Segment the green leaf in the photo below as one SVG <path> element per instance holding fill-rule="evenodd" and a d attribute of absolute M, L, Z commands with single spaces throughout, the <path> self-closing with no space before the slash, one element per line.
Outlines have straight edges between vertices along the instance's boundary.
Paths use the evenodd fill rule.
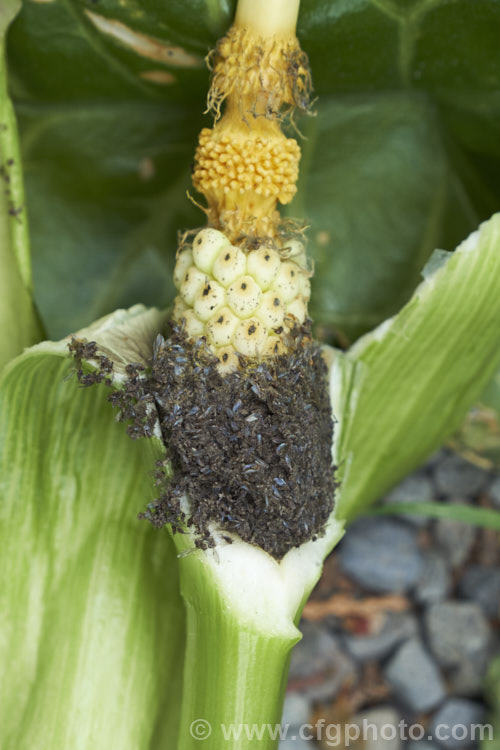
<path fill-rule="evenodd" d="M 371 510 L 369 515 L 389 515 L 410 514 L 454 520 L 467 524 L 485 527 L 500 532 L 500 512 L 493 509 L 447 503 L 429 502 L 410 502 L 408 503 L 389 503 Z"/>
<path fill-rule="evenodd" d="M 0 699 L 2 707 L 1 746 L 7 750 L 112 748 L 153 750 L 176 746 L 181 690 L 184 635 L 184 610 L 178 590 L 177 562 L 169 536 L 136 519 L 151 495 L 153 465 L 146 441 L 134 443 L 115 422 L 105 388 L 79 389 L 74 377 L 67 379 L 72 369 L 64 343 L 38 345 L 7 366 L 0 384 L 0 461 L 1 519 L 0 566 L 4 574 L 0 595 L 0 615 L 3 631 L 0 647 L 3 674 Z M 158 314 L 151 323 L 135 308 L 133 326 L 119 327 L 128 317 L 121 312 L 100 326 L 123 340 L 125 331 L 158 329 Z"/>
<path fill-rule="evenodd" d="M 312 306 L 322 336 L 352 340 L 397 310 L 409 298 L 418 280 L 418 270 L 435 245 L 451 251 L 465 235 L 497 209 L 500 201 L 500 112 L 497 40 L 500 33 L 500 9 L 496 0 L 484 0 L 479 8 L 465 0 L 302 0 L 297 33 L 310 57 L 318 98 L 316 119 L 297 123 L 309 140 L 303 140 L 303 175 L 297 199 L 286 212 L 308 222 L 317 272 Z M 51 336 L 60 336 L 119 306 L 140 302 L 163 305 L 171 301 L 174 291 L 170 280 L 177 230 L 201 225 L 205 217 L 184 198 L 199 127 L 211 124 L 203 114 L 208 77 L 201 60 L 231 22 L 235 0 L 141 0 L 108 0 L 97 4 L 89 0 L 52 0 L 48 2 L 26 2 L 9 35 L 10 81 L 21 125 L 33 241 L 36 297 Z"/>
<path fill-rule="evenodd" d="M 304 130 L 307 139 L 303 145 L 305 168 L 301 174 L 298 196 L 289 211 L 306 218 L 311 227 L 311 244 L 315 259 L 311 308 L 313 319 L 327 328 L 333 326 L 353 339 L 371 328 L 404 305 L 420 278 L 420 272 L 431 252 L 437 247 L 455 246 L 468 232 L 468 222 L 459 221 L 446 230 L 446 212 L 453 201 L 448 161 L 434 110 L 426 98 L 414 92 L 323 97 L 318 104 L 318 117 L 310 120 Z"/>
<path fill-rule="evenodd" d="M 0 323 L 2 330 L 0 349 L 0 369 L 7 362 L 41 337 L 40 327 L 33 306 L 31 295 L 31 276 L 30 253 L 20 155 L 18 146 L 16 121 L 7 90 L 7 81 L 5 55 L 5 35 L 9 25 L 19 10 L 21 4 L 16 0 L 5 0 L 0 8 L 0 278 Z"/>
<path fill-rule="evenodd" d="M 387 489 L 424 460 L 460 423 L 467 409 L 495 371 L 500 358 L 500 215 L 496 214 L 460 245 L 454 254 L 439 254 L 428 267 L 423 281 L 408 304 L 395 316 L 361 339 L 345 354 L 337 353 L 331 373 L 333 411 L 340 414 L 334 448 L 341 471 L 342 488 L 337 507 L 337 517 L 350 519 L 363 511 Z"/>
<path fill-rule="evenodd" d="M 203 58 L 229 20 L 229 9 L 215 2 L 194 2 L 189 5 L 197 20 L 195 25 L 181 2 L 163 3 L 110 2 L 103 5 L 57 0 L 47 3 L 27 2 L 10 35 L 11 84 L 16 97 L 21 129 L 33 239 L 36 297 L 51 337 L 63 336 L 120 306 L 140 302 L 164 306 L 174 297 L 172 274 L 178 229 L 204 224 L 204 216 L 186 197 L 197 134 L 202 125 L 208 77 Z"/>

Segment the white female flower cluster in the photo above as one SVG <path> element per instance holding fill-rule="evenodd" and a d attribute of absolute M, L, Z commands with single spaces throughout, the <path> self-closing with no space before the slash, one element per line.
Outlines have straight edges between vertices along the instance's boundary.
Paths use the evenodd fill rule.
<path fill-rule="evenodd" d="M 237 366 L 237 354 L 259 357 L 282 353 L 285 349 L 282 337 L 294 324 L 303 324 L 307 316 L 307 305 L 310 295 L 309 275 L 303 245 L 294 240 L 280 251 L 264 245 L 246 252 L 231 243 L 223 233 L 211 228 L 205 228 L 196 235 L 191 246 L 183 246 L 179 252 L 174 272 L 174 282 L 179 293 L 175 300 L 173 317 L 177 321 L 185 320 L 185 330 L 189 337 L 198 338 L 205 336 L 213 352 L 218 356 L 224 371 L 230 371 Z"/>

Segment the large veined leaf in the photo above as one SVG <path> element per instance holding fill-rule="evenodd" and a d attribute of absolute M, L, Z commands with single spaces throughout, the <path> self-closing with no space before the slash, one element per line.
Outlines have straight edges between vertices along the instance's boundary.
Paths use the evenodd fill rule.
<path fill-rule="evenodd" d="M 0 340 L 0 368 L 25 347 L 35 343 L 41 336 L 41 331 L 33 305 L 30 254 L 25 201 L 22 178 L 21 158 L 18 145 L 16 121 L 12 106 L 7 93 L 7 82 L 5 58 L 5 35 L 8 25 L 18 11 L 21 4 L 16 0 L 5 0 L 0 7 L 0 270 L 0 323 L 3 331 Z"/>
<path fill-rule="evenodd" d="M 68 375 L 73 367 L 64 342 L 58 346 L 43 344 L 30 350 L 6 367 L 0 385 L 0 567 L 2 571 L 0 660 L 2 664 L 0 744 L 4 750 L 118 748 L 134 750 L 174 747 L 182 687 L 184 612 L 179 595 L 176 557 L 168 535 L 135 518 L 152 492 L 152 463 L 145 443 L 133 443 L 114 420 L 105 389 L 81 389 Z"/>
<path fill-rule="evenodd" d="M 483 0 L 480 5 L 464 0 L 302 0 L 298 33 L 310 58 L 318 96 L 317 117 L 298 123 L 305 136 L 300 192 L 286 213 L 308 221 L 317 270 L 312 309 L 326 337 L 336 330 L 350 340 L 396 311 L 417 285 L 419 267 L 435 246 L 452 250 L 464 236 L 498 208 L 500 192 L 499 146 L 500 8 L 495 0 Z M 204 216 L 184 198 L 198 129 L 210 121 L 202 115 L 208 78 L 202 59 L 231 21 L 235 0 L 141 1 L 27 0 L 9 35 L 9 77 L 21 126 L 34 252 L 35 294 L 51 337 L 64 334 L 121 305 L 169 302 L 174 292 L 170 281 L 177 230 L 202 224 Z"/>

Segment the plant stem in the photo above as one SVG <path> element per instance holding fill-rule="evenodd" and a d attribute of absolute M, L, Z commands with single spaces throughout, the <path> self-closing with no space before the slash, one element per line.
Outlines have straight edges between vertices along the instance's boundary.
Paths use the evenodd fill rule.
<path fill-rule="evenodd" d="M 281 715 L 291 649 L 300 638 L 300 633 L 296 627 L 303 606 L 321 573 L 322 561 L 343 534 L 342 525 L 332 519 L 324 536 L 290 551 L 280 563 L 258 548 L 235 539 L 232 544 L 218 542 L 215 550 L 195 550 L 189 533 L 175 535 L 174 540 L 179 553 L 181 590 L 187 611 L 187 638 L 184 674 L 182 714 L 178 750 L 193 750 L 200 747 L 200 737 L 195 737 L 197 728 L 206 729 L 207 725 L 193 722 L 210 722 L 211 733 L 203 742 L 203 750 L 221 750 L 228 748 L 270 750 L 278 745 L 277 733 Z M 261 729 L 262 735 L 251 736 L 252 724 Z M 231 727 L 241 735 L 230 735 Z"/>
<path fill-rule="evenodd" d="M 239 0 L 234 25 L 252 30 L 256 35 L 264 38 L 274 36 L 283 37 L 294 36 L 299 8 L 300 0 Z"/>
<path fill-rule="evenodd" d="M 246 730 L 256 726 L 270 725 L 271 730 L 280 723 L 291 649 L 301 635 L 280 636 L 243 625 L 222 599 L 207 570 L 194 556 L 181 561 L 182 587 L 187 613 L 187 641 L 184 671 L 183 700 L 178 750 L 190 750 L 202 746 L 204 750 L 220 750 L 225 747 L 242 749 L 257 746 L 263 750 L 269 750 L 277 745 L 270 732 L 266 732 L 260 741 L 246 735 Z"/>

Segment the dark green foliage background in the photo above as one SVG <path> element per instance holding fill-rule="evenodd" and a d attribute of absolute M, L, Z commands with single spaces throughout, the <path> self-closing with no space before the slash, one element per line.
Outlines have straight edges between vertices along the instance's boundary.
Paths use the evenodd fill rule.
<path fill-rule="evenodd" d="M 400 308 L 418 281 L 422 265 L 435 247 L 450 249 L 500 206 L 500 1 L 487 0 L 302 0 L 298 34 L 310 58 L 317 94 L 316 117 L 301 121 L 303 159 L 299 193 L 286 214 L 307 220 L 316 268 L 312 312 L 326 338 L 339 331 L 342 340 L 351 340 Z M 164 306 L 174 295 L 171 277 L 178 230 L 203 224 L 203 214 L 186 198 L 197 131 L 211 120 L 203 114 L 208 75 L 202 59 L 231 22 L 235 3 L 231 0 L 26 0 L 8 35 L 9 82 L 20 124 L 33 249 L 35 295 L 49 337 L 59 337 L 118 307 L 140 302 Z M 90 12 L 195 55 L 194 66 L 181 67 L 149 59 L 98 30 Z M 177 80 L 169 85 L 148 82 L 140 74 L 151 70 L 171 72 Z"/>

